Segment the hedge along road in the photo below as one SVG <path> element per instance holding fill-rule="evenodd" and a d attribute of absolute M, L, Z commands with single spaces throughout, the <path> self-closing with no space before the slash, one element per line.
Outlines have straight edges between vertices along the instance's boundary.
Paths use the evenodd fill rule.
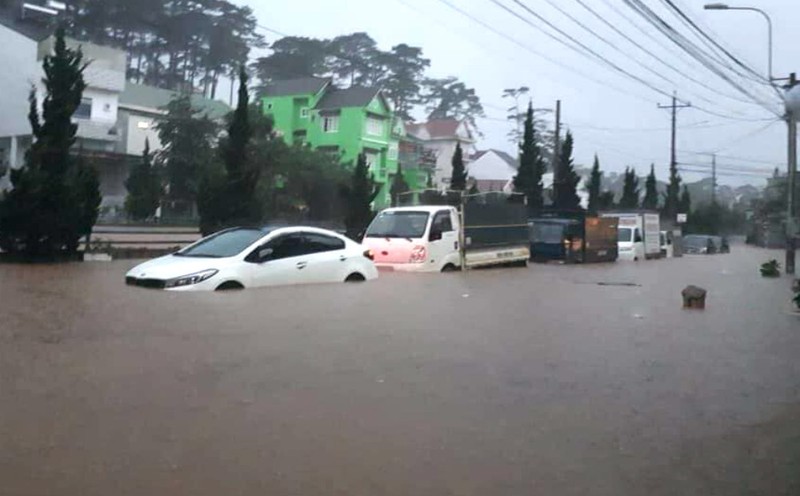
<path fill-rule="evenodd" d="M 585 266 L 538 266 L 431 275 L 384 274 L 376 283 L 277 288 L 220 294 L 178 294 L 125 287 L 122 276 L 136 261 L 35 266 L 0 265 L 0 478 L 4 495 L 75 494 L 90 495 L 349 494 L 414 495 L 559 494 L 627 495 L 652 494 L 797 494 L 800 489 L 800 359 L 800 319 L 788 313 L 789 279 L 760 279 L 757 265 L 778 253 L 735 246 L 732 254 L 624 264 Z M 710 291 L 705 311 L 682 311 L 680 290 L 693 283 Z"/>

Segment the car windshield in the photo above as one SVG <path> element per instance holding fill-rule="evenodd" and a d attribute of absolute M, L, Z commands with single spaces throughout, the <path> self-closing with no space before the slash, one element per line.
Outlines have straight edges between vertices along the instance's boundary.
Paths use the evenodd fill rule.
<path fill-rule="evenodd" d="M 222 258 L 235 256 L 240 253 L 266 234 L 258 229 L 250 229 L 242 228 L 224 231 L 210 236 L 193 245 L 186 248 L 176 253 L 175 256 L 206 258 Z"/>
<path fill-rule="evenodd" d="M 378 215 L 370 225 L 366 232 L 366 237 L 383 237 L 390 238 L 394 237 L 407 238 L 420 238 L 424 235 L 430 213 L 419 211 L 385 211 Z"/>
<path fill-rule="evenodd" d="M 630 242 L 632 241 L 633 231 L 631 228 L 619 228 L 618 231 L 618 241 L 621 242 Z"/>
<path fill-rule="evenodd" d="M 533 227 L 533 243 L 556 244 L 560 244 L 563 238 L 564 226 L 560 224 L 534 222 Z"/>
<path fill-rule="evenodd" d="M 691 247 L 702 248 L 707 246 L 708 242 L 708 238 L 704 236 L 690 235 L 683 238 L 683 245 L 687 247 Z"/>

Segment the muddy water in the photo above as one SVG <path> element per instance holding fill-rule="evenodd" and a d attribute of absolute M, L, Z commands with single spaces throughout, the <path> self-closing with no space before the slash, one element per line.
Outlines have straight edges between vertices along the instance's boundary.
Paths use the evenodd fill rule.
<path fill-rule="evenodd" d="M 224 294 L 175 294 L 125 287 L 122 274 L 134 263 L 122 262 L 34 267 L 0 265 L 0 491 L 4 495 L 454 495 L 557 494 L 561 495 L 800 494 L 800 318 L 788 314 L 789 281 L 758 278 L 757 263 L 777 254 L 737 247 L 731 255 L 588 267 L 546 266 L 427 276 L 388 274 L 375 283 L 266 289 Z M 681 310 L 679 291 L 690 282 L 709 289 L 708 308 L 702 312 Z"/>

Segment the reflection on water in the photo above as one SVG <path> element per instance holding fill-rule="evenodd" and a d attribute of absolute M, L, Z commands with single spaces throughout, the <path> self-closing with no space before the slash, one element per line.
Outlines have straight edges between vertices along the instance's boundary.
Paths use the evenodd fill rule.
<path fill-rule="evenodd" d="M 279 288 L 222 294 L 158 292 L 124 286 L 123 275 L 135 262 L 41 266 L 0 265 L 0 476 L 4 494 L 187 494 L 382 494 L 796 494 L 800 489 L 797 440 L 800 435 L 800 320 L 787 314 L 789 281 L 759 279 L 757 265 L 773 254 L 741 248 L 728 255 L 600 266 L 537 266 L 440 275 L 383 274 L 376 283 Z M 710 290 L 705 312 L 682 311 L 679 291 L 690 283 Z"/>

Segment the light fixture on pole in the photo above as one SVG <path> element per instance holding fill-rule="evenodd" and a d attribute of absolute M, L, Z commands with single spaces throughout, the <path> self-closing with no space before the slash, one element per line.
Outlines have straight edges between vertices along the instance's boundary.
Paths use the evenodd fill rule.
<path fill-rule="evenodd" d="M 760 9 L 752 7 L 746 7 L 732 6 L 722 3 L 711 3 L 704 6 L 704 10 L 731 10 L 750 11 L 759 13 L 766 20 L 768 28 L 768 77 L 770 82 L 774 80 L 773 75 L 773 31 L 771 19 L 767 13 Z"/>

